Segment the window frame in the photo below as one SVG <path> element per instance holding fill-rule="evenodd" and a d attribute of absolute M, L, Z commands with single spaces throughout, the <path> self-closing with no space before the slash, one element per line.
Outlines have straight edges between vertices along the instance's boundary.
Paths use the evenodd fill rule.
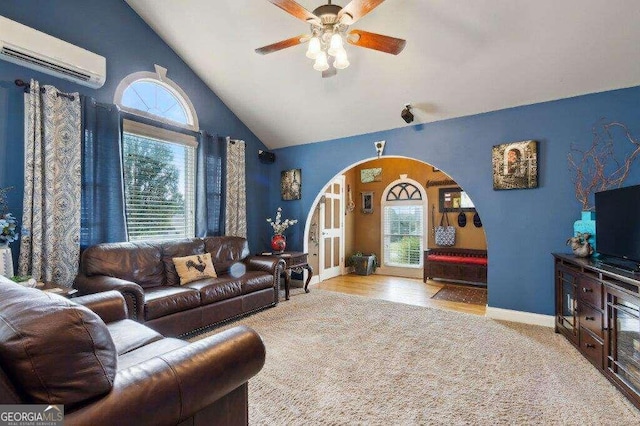
<path fill-rule="evenodd" d="M 191 171 L 183 170 L 186 179 L 188 174 L 192 177 L 191 182 L 185 182 L 185 188 L 189 183 L 193 184 L 191 190 L 186 190 L 184 196 L 186 225 L 185 226 L 186 234 L 178 236 L 172 235 L 166 238 L 162 235 L 156 235 L 151 238 L 132 238 L 131 231 L 128 229 L 128 241 L 136 241 L 159 240 L 181 238 L 193 238 L 195 235 L 195 213 L 196 205 L 195 201 L 196 185 L 196 179 L 197 151 L 198 143 L 194 136 L 184 134 L 128 119 L 123 119 L 123 157 L 125 150 L 124 148 L 125 138 L 124 134 L 132 134 L 140 137 L 158 141 L 164 143 L 182 146 L 194 149 L 191 153 L 192 158 L 189 159 Z M 127 208 L 126 185 L 127 179 L 123 170 L 123 183 L 125 187 L 125 209 L 127 212 L 127 228 L 129 228 L 129 216 Z M 123 158 L 123 164 L 127 160 Z"/>
<path fill-rule="evenodd" d="M 387 255 L 385 248 L 386 231 L 385 231 L 386 207 L 392 205 L 400 206 L 413 205 L 420 205 L 422 208 L 422 222 L 423 224 L 420 253 L 428 248 L 428 231 L 429 227 L 428 218 L 428 202 L 426 190 L 420 183 L 412 179 L 407 178 L 406 175 L 401 175 L 401 178 L 389 183 L 383 192 L 381 198 L 381 218 L 380 222 L 381 230 L 381 262 L 383 267 L 405 269 L 422 269 L 424 262 L 423 255 L 418 255 L 419 263 L 414 265 L 390 263 L 386 261 Z M 387 200 L 388 195 L 393 188 L 400 183 L 406 183 L 412 185 L 420 192 L 421 200 Z"/>
<path fill-rule="evenodd" d="M 114 94 L 114 102 L 123 111 L 135 116 L 139 116 L 154 121 L 196 132 L 199 131 L 199 121 L 194 106 L 189 98 L 182 88 L 166 76 L 168 70 L 155 64 L 155 72 L 138 72 L 130 74 L 121 80 Z M 126 106 L 122 104 L 124 93 L 129 86 L 137 82 L 152 82 L 161 86 L 174 95 L 186 112 L 188 123 L 180 123 L 151 113 Z"/>
<path fill-rule="evenodd" d="M 194 150 L 185 154 L 194 157 L 189 159 L 191 170 L 180 171 L 193 177 L 192 187 L 187 189 L 185 184 L 185 214 L 188 218 L 185 227 L 187 234 L 183 237 L 190 238 L 195 237 L 196 207 L 197 153 L 198 145 L 196 134 L 199 130 L 198 118 L 193 104 L 182 88 L 166 76 L 167 69 L 155 64 L 155 72 L 138 72 L 130 74 L 121 80 L 114 94 L 114 103 L 124 112 L 123 125 L 123 145 L 124 143 L 124 133 L 132 134 L 166 143 L 190 147 Z M 188 123 L 182 123 L 145 111 L 132 108 L 122 104 L 123 97 L 126 90 L 137 82 L 151 82 L 160 86 L 165 89 L 173 95 L 185 112 Z M 132 239 L 128 231 L 128 241 L 161 240 L 165 237 L 157 235 L 152 238 Z M 125 213 L 128 214 L 125 199 Z M 127 217 L 127 228 L 130 222 Z M 172 234 L 171 239 L 176 238 Z M 122 151 L 124 155 L 124 145 Z M 126 185 L 126 180 L 122 183 Z"/>

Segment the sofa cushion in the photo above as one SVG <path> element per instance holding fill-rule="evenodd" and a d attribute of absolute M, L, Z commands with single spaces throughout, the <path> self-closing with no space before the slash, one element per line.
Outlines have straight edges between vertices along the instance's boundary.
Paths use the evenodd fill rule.
<path fill-rule="evenodd" d="M 174 350 L 189 345 L 189 343 L 183 340 L 172 338 L 162 338 L 162 339 L 145 345 L 124 354 L 118 357 L 118 371 L 121 371 L 135 365 L 153 358 L 157 357 Z"/>
<path fill-rule="evenodd" d="M 145 242 L 125 242 L 123 243 L 109 243 L 92 246 L 83 251 L 82 262 L 84 271 L 87 276 L 98 275 L 105 275 L 118 278 L 136 283 L 145 288 L 165 285 L 165 278 L 161 247 L 156 244 Z"/>
<path fill-rule="evenodd" d="M 178 257 L 184 257 L 197 254 L 203 254 L 205 253 L 203 240 L 196 238 L 184 239 L 162 243 L 162 259 L 164 266 L 166 277 L 166 285 L 173 286 L 180 286 L 180 279 L 174 265 L 173 258 Z"/>
<path fill-rule="evenodd" d="M 205 246 L 205 251 L 211 254 L 214 266 L 218 275 L 222 275 L 228 272 L 231 265 L 244 259 L 250 254 L 247 240 L 241 237 L 227 236 L 220 237 L 207 237 L 203 239 Z"/>
<path fill-rule="evenodd" d="M 211 260 L 211 255 L 208 253 L 183 257 L 177 257 L 173 259 L 176 271 L 177 271 L 180 278 L 180 284 L 183 285 L 195 281 L 207 278 L 216 278 L 217 275 Z"/>
<path fill-rule="evenodd" d="M 242 293 L 245 294 L 251 293 L 260 290 L 272 287 L 274 286 L 273 275 L 260 271 L 247 271 L 242 277 Z"/>
<path fill-rule="evenodd" d="M 76 403 L 105 394 L 112 388 L 116 373 L 117 361 L 115 345 L 105 324 L 95 313 L 60 296 L 31 288 L 26 288 L 4 279 L 0 284 L 0 365 L 25 398 L 26 403 L 64 404 L 68 407 Z"/>
<path fill-rule="evenodd" d="M 139 348 L 150 343 L 163 339 L 162 335 L 146 326 L 128 319 L 108 323 L 107 326 L 114 342 L 117 355 L 122 355 Z"/>
<path fill-rule="evenodd" d="M 212 303 L 242 295 L 242 285 L 240 280 L 228 275 L 220 277 L 201 280 L 186 284 L 187 287 L 200 291 L 201 304 L 203 305 Z"/>
<path fill-rule="evenodd" d="M 455 256 L 451 255 L 437 255 L 434 254 L 426 256 L 428 261 L 435 261 L 451 263 L 464 264 L 470 264 L 481 265 L 488 266 L 488 261 L 486 257 Z"/>
<path fill-rule="evenodd" d="M 200 295 L 199 291 L 190 288 L 180 287 L 173 287 L 166 286 L 152 288 L 145 290 L 145 320 L 150 320 L 174 313 L 197 307 L 200 305 Z"/>

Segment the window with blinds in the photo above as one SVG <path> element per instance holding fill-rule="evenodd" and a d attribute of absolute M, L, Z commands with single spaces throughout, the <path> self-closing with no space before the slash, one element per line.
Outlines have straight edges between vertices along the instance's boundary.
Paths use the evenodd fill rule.
<path fill-rule="evenodd" d="M 386 205 L 384 208 L 384 253 L 386 265 L 403 267 L 412 266 L 417 267 L 422 265 L 422 257 L 424 233 L 424 210 L 422 205 Z"/>
<path fill-rule="evenodd" d="M 197 142 L 194 137 L 141 123 L 125 120 L 123 138 L 123 157 L 125 196 L 128 234 L 130 241 L 172 239 L 184 237 L 193 237 L 195 233 L 195 179 Z"/>
<path fill-rule="evenodd" d="M 383 202 L 383 248 L 384 264 L 389 266 L 404 267 L 422 267 L 422 260 L 423 244 L 425 235 L 424 231 L 425 225 L 424 220 L 424 202 L 420 188 L 409 181 L 405 181 L 406 175 L 401 180 L 391 183 L 386 190 L 386 196 Z"/>

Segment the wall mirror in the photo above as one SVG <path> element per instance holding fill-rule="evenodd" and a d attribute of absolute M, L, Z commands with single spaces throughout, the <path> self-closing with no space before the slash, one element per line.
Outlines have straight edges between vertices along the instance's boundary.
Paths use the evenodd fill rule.
<path fill-rule="evenodd" d="M 439 188 L 439 212 L 457 212 L 461 211 L 466 212 L 476 212 L 475 207 L 468 195 L 459 187 Z"/>

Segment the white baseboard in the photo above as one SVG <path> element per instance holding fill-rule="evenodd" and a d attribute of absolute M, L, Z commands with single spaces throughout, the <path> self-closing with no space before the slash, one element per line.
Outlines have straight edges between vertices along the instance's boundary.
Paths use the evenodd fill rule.
<path fill-rule="evenodd" d="M 512 310 L 487 306 L 485 316 L 492 319 L 516 322 L 547 327 L 555 327 L 555 317 L 550 315 L 546 315 L 528 312 Z"/>
<path fill-rule="evenodd" d="M 309 285 L 319 284 L 318 283 L 320 282 L 319 277 L 318 275 L 313 275 L 309 283 Z"/>

